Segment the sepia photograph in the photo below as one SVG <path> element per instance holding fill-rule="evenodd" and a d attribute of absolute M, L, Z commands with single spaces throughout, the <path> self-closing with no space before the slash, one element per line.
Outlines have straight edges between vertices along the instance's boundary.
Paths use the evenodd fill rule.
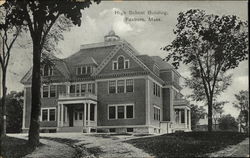
<path fill-rule="evenodd" d="M 147 158 L 186 157 L 249 157 L 249 66 L 248 1 L 244 0 L 213 1 L 167 1 L 94 0 L 0 0 L 0 158 L 112 158 L 126 158 L 130 157 Z"/>

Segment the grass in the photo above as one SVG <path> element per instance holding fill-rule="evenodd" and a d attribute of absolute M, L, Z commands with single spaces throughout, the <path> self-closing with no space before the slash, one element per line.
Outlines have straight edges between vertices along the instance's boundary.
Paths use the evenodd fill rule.
<path fill-rule="evenodd" d="M 34 148 L 32 148 L 27 145 L 27 140 L 20 139 L 11 137 L 9 137 L 8 136 L 3 139 L 4 148 L 3 146 L 3 158 L 19 158 L 24 156 L 34 151 Z"/>
<path fill-rule="evenodd" d="M 163 135 L 159 136 L 145 138 L 133 139 L 125 142 L 130 143 L 136 147 L 144 150 L 150 154 L 154 155 L 159 158 L 164 157 L 208 157 L 206 154 L 221 150 L 229 145 L 233 145 L 238 143 L 245 139 L 247 135 L 241 133 L 233 132 L 210 132 L 212 133 L 206 132 L 188 132 L 184 133 L 176 133 Z"/>

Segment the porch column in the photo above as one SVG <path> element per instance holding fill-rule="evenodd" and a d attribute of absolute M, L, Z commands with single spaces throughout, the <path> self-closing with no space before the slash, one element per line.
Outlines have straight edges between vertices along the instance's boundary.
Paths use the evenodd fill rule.
<path fill-rule="evenodd" d="M 84 126 L 86 126 L 86 109 L 87 111 L 86 107 L 86 103 L 83 103 L 84 107 L 84 118 L 83 116 L 84 120 L 83 118 L 84 122 Z"/>
<path fill-rule="evenodd" d="M 57 127 L 60 127 L 60 105 L 62 104 L 58 104 L 57 107 Z"/>
<path fill-rule="evenodd" d="M 90 125 L 90 105 L 92 104 L 88 103 L 88 125 Z"/>
<path fill-rule="evenodd" d="M 191 130 L 191 109 L 189 109 L 189 130 Z"/>
<path fill-rule="evenodd" d="M 178 110 L 179 116 L 178 124 L 182 123 L 181 122 L 181 109 Z"/>
<path fill-rule="evenodd" d="M 61 104 L 61 127 L 63 127 L 64 119 L 63 120 L 64 116 L 63 117 L 64 114 L 64 106 L 65 105 Z"/>
<path fill-rule="evenodd" d="M 94 115 L 94 119 L 97 123 L 97 104 L 94 104 L 95 110 Z"/>
<path fill-rule="evenodd" d="M 185 119 L 185 128 L 187 128 L 187 109 L 185 107 L 184 111 Z"/>
<path fill-rule="evenodd" d="M 68 122 L 67 114 L 68 112 L 67 106 L 65 106 L 65 122 Z"/>

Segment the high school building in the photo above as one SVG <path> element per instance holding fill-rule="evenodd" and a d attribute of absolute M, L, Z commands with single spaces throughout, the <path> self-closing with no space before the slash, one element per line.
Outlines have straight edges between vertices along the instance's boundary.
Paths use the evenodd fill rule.
<path fill-rule="evenodd" d="M 84 45 L 83 44 L 78 52 L 64 59 L 58 59 L 54 60 L 54 67 L 44 65 L 41 71 L 42 75 L 41 103 L 42 105 L 40 119 L 40 123 L 41 129 L 46 131 L 69 132 L 127 132 L 150 133 L 170 133 L 178 130 L 187 131 L 191 130 L 191 121 L 190 108 L 180 92 L 181 88 L 179 82 L 180 74 L 169 64 L 157 56 L 140 55 L 135 48 L 115 34 L 114 31 L 110 31 L 104 38 L 104 42 Z M 24 98 L 23 130 L 27 131 L 30 124 L 31 100 L 31 77 L 32 69 L 20 80 L 24 86 L 25 100 Z"/>

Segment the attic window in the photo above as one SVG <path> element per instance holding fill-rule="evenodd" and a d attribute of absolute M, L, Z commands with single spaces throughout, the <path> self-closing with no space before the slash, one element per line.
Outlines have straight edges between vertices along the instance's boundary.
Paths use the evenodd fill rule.
<path fill-rule="evenodd" d="M 126 59 L 122 56 L 119 56 L 117 59 L 117 61 L 113 61 L 112 69 L 115 70 L 128 69 L 130 65 L 129 60 L 124 60 Z"/>
<path fill-rule="evenodd" d="M 49 65 L 45 65 L 43 68 L 43 69 L 42 73 L 43 71 L 42 75 L 45 76 L 52 76 L 53 74 L 53 70 Z"/>

